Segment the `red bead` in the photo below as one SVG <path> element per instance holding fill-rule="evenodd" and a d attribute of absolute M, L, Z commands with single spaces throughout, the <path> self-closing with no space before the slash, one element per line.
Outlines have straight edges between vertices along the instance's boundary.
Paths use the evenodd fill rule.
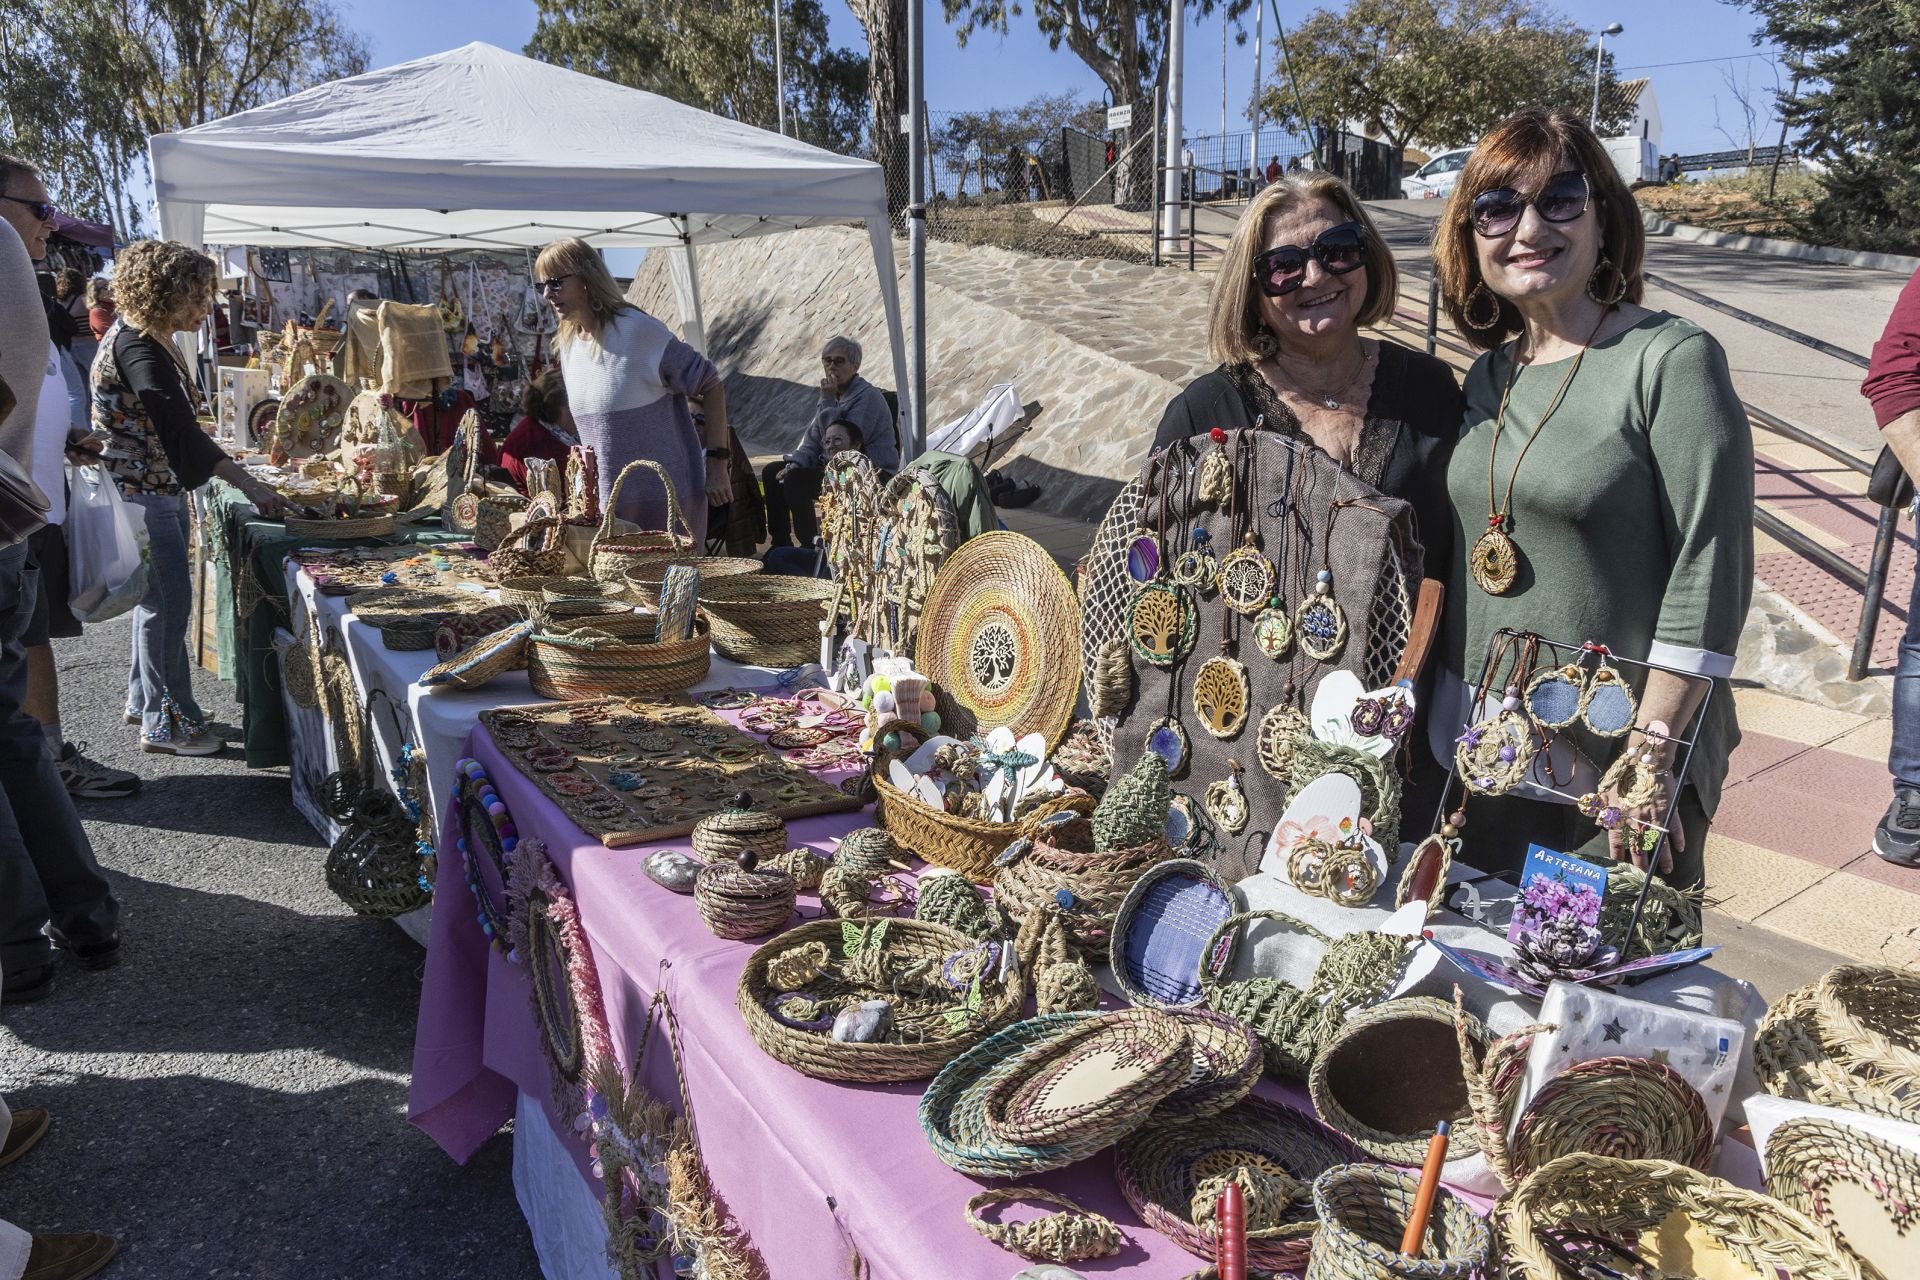
<path fill-rule="evenodd" d="M 1222 428 L 1216 427 L 1210 430 L 1209 435 L 1214 444 L 1223 444 L 1226 439 L 1226 433 Z"/>

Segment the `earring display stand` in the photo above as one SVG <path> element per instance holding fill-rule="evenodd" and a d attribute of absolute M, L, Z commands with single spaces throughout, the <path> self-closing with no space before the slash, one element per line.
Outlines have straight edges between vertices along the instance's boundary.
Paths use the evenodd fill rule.
<path fill-rule="evenodd" d="M 1490 637 L 1469 711 L 1469 725 L 1481 712 L 1480 698 L 1493 696 L 1494 666 L 1506 653 L 1531 647 L 1535 657 L 1532 671 L 1522 674 L 1514 681 L 1524 689 L 1534 672 L 1583 662 L 1597 654 L 1618 669 L 1660 672 L 1703 687 L 1703 696 L 1685 731 L 1666 738 L 1676 747 L 1672 770 L 1674 785 L 1658 824 L 1651 828 L 1659 833 L 1659 840 L 1646 854 L 1649 869 L 1656 860 L 1675 823 L 1680 793 L 1684 789 L 1700 725 L 1704 723 L 1715 692 L 1713 679 L 1664 665 L 1626 658 L 1594 642 L 1570 643 L 1502 627 Z M 1434 824 L 1436 831 L 1451 809 L 1458 784 L 1462 807 L 1468 791 L 1458 779 L 1458 769 L 1451 756 Z M 1637 930 L 1654 877 L 1650 869 L 1641 885 L 1624 937 L 1631 939 Z M 1626 733 L 1624 750 L 1633 750 L 1646 735 L 1636 726 Z M 1535 786 L 1563 797 L 1568 793 L 1534 782 Z M 1498 873 L 1471 883 L 1503 879 Z"/>

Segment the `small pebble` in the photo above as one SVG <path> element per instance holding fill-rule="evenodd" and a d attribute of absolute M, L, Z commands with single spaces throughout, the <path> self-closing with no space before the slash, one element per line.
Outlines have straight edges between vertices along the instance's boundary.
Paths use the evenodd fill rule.
<path fill-rule="evenodd" d="M 703 865 L 700 861 L 678 851 L 662 849 L 648 855 L 643 865 L 644 873 L 656 883 L 674 892 L 688 894 L 693 892 L 695 881 Z"/>
<path fill-rule="evenodd" d="M 883 1039 L 891 1027 L 893 1012 L 890 1003 L 882 999 L 875 999 L 844 1009 L 836 1016 L 830 1034 L 831 1039 L 837 1042 L 856 1043 L 870 1043 Z"/>

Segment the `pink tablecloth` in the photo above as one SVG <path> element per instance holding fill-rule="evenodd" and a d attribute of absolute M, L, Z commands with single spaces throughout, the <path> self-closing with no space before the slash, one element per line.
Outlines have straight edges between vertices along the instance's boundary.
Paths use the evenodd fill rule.
<path fill-rule="evenodd" d="M 896 1086 L 848 1086 L 813 1080 L 766 1056 L 750 1038 L 734 1003 L 737 980 L 754 946 L 713 938 L 688 899 L 654 885 L 640 869 L 647 847 L 611 852 L 589 838 L 505 760 L 482 729 L 474 729 L 467 748 L 487 769 L 524 838 L 541 838 L 576 896 L 595 954 L 616 1049 L 630 1067 L 639 1048 L 653 991 L 663 984 L 681 1024 L 689 1089 L 702 1147 L 717 1189 L 760 1247 L 776 1279 L 818 1280 L 847 1275 L 850 1249 L 857 1248 L 877 1280 L 923 1280 L 931 1274 L 974 1280 L 1002 1280 L 1026 1264 L 974 1233 L 963 1221 L 963 1205 L 983 1185 L 941 1165 L 926 1144 L 916 1116 L 924 1081 Z M 448 823 L 444 821 L 437 894 L 415 1046 L 409 1118 L 462 1162 L 510 1117 L 517 1089 L 548 1100 L 552 1082 L 534 1024 L 525 974 L 486 946 Z M 1153 1280 L 1186 1276 L 1199 1266 L 1195 1258 L 1138 1223 L 1118 1192 L 1108 1154 L 1033 1180 L 1119 1222 L 1127 1241 L 1115 1258 L 1077 1265 L 1090 1275 L 1124 1272 Z M 792 838 L 823 849 L 868 818 L 851 812 L 795 822 Z M 667 1047 L 657 1037 L 644 1054 L 641 1078 L 660 1098 L 675 1099 Z M 574 1145 L 585 1178 L 585 1148 Z"/>

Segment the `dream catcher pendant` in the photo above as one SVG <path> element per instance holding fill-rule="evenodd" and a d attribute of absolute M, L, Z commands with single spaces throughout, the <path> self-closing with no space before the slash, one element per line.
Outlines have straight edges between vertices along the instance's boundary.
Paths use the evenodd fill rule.
<path fill-rule="evenodd" d="M 1220 592 L 1225 603 L 1240 614 L 1250 616 L 1263 611 L 1272 597 L 1276 586 L 1276 570 L 1274 564 L 1257 547 L 1250 529 L 1240 546 L 1231 551 L 1222 561 L 1219 572 Z"/>
<path fill-rule="evenodd" d="M 1179 585 L 1193 590 L 1204 596 L 1211 596 L 1218 586 L 1221 569 L 1220 563 L 1211 546 L 1211 536 L 1207 530 L 1197 525 L 1191 531 L 1190 548 L 1177 558 L 1172 567 L 1171 574 L 1173 581 Z"/>
<path fill-rule="evenodd" d="M 1348 623 L 1344 613 L 1333 594 L 1330 571 L 1323 568 L 1318 573 L 1313 592 L 1302 601 L 1295 614 L 1294 627 L 1299 645 L 1303 653 L 1317 661 L 1326 662 L 1336 659 L 1343 649 L 1348 637 Z"/>
<path fill-rule="evenodd" d="M 1295 741 L 1298 735 L 1308 732 L 1310 723 L 1305 713 L 1287 700 L 1269 709 L 1263 716 L 1258 729 L 1256 752 L 1258 763 L 1267 774 L 1283 783 L 1290 783 Z"/>
<path fill-rule="evenodd" d="M 1469 570 L 1474 581 L 1486 594 L 1498 596 L 1504 594 L 1511 589 L 1518 575 L 1518 555 L 1516 545 L 1504 529 L 1505 517 L 1495 513 L 1489 520 L 1488 528 L 1475 542 L 1469 553 Z"/>
<path fill-rule="evenodd" d="M 1242 663 L 1223 654 L 1209 659 L 1199 668 L 1194 680 L 1193 707 L 1203 727 L 1214 739 L 1231 739 L 1241 732 L 1249 716 L 1251 696 L 1248 672 Z"/>
<path fill-rule="evenodd" d="M 1203 806 L 1208 816 L 1220 830 L 1230 835 L 1237 835 L 1247 827 L 1250 817 L 1249 802 L 1240 782 L 1240 765 L 1230 758 L 1227 762 L 1229 772 L 1227 778 L 1210 783 L 1204 792 Z"/>
<path fill-rule="evenodd" d="M 1473 793 L 1494 796 L 1507 794 L 1524 779 L 1534 757 L 1535 749 L 1528 721 L 1521 711 L 1518 686 L 1508 686 L 1501 708 L 1494 715 L 1471 726 L 1456 741 L 1455 766 L 1464 786 Z"/>
<path fill-rule="evenodd" d="M 1199 503 L 1206 506 L 1225 507 L 1231 503 L 1234 489 L 1233 463 L 1226 449 L 1226 432 L 1217 426 L 1210 431 L 1209 436 L 1214 446 L 1202 462 L 1198 478 L 1196 496 Z"/>
<path fill-rule="evenodd" d="M 1158 667 L 1170 667 L 1191 652 L 1197 635 L 1197 610 L 1185 591 L 1170 582 L 1152 581 L 1142 585 L 1129 603 L 1127 627 L 1132 650 L 1141 660 Z"/>
<path fill-rule="evenodd" d="M 1151 531 L 1143 527 L 1135 530 L 1127 545 L 1126 561 L 1127 573 L 1135 583 L 1144 584 L 1151 582 L 1159 576 L 1162 559 L 1162 553 L 1160 543 Z"/>
<path fill-rule="evenodd" d="M 1282 659 L 1293 646 L 1293 624 L 1291 616 L 1277 595 L 1270 598 L 1256 619 L 1253 630 L 1255 644 L 1263 654 L 1276 661 Z"/>
<path fill-rule="evenodd" d="M 1169 777 L 1182 777 L 1190 761 L 1190 741 L 1184 729 L 1177 720 L 1167 717 L 1156 721 L 1149 727 L 1145 742 L 1146 751 L 1160 757 L 1165 763 Z"/>

